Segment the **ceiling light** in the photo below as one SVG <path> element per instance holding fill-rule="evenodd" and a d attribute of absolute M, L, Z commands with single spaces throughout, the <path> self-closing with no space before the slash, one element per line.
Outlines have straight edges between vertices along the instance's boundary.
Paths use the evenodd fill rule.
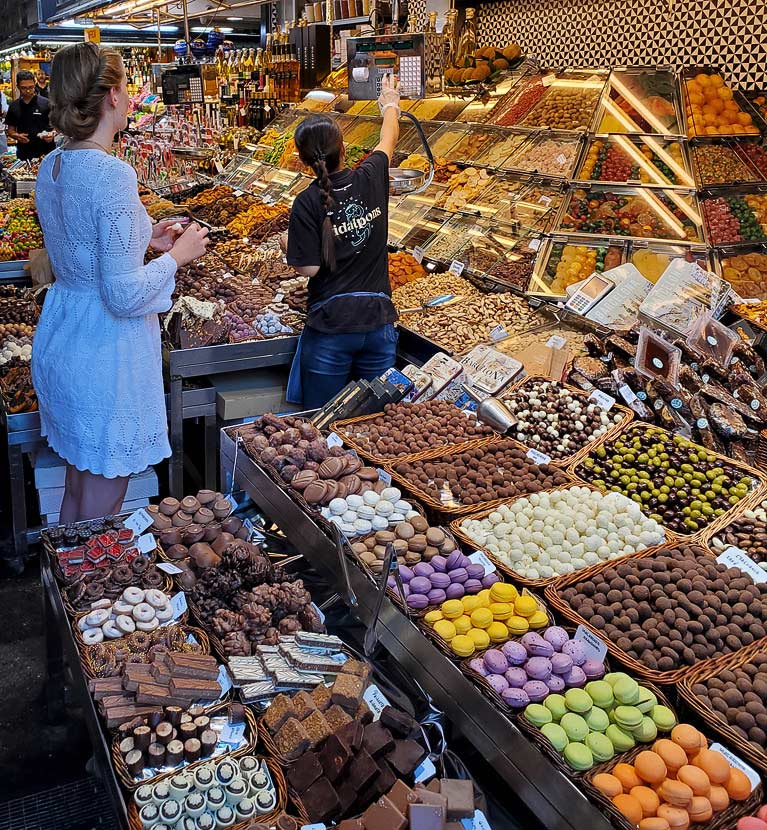
<path fill-rule="evenodd" d="M 210 27 L 191 27 L 189 32 L 198 33 L 206 33 L 211 31 Z M 234 32 L 232 27 L 217 27 L 220 32 L 225 34 Z"/>
<path fill-rule="evenodd" d="M 241 21 L 244 19 L 241 17 L 227 17 L 226 20 L 231 21 Z"/>

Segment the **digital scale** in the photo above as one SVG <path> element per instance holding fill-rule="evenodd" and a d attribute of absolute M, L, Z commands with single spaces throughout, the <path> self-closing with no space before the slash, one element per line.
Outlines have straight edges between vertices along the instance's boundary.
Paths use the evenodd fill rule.
<path fill-rule="evenodd" d="M 161 76 L 162 100 L 165 105 L 190 104 L 204 104 L 204 95 L 202 71 L 200 65 L 183 65 L 163 70 Z"/>
<path fill-rule="evenodd" d="M 565 308 L 583 316 L 598 302 L 615 287 L 615 283 L 608 278 L 595 272 L 589 278 L 578 284 L 575 291 L 565 304 Z"/>
<path fill-rule="evenodd" d="M 376 100 L 380 94 L 382 81 L 385 75 L 398 77 L 401 98 L 419 99 L 442 94 L 442 86 L 444 47 L 441 33 L 405 33 L 400 34 L 363 36 L 347 39 L 347 56 L 349 71 L 348 96 L 349 100 Z"/>

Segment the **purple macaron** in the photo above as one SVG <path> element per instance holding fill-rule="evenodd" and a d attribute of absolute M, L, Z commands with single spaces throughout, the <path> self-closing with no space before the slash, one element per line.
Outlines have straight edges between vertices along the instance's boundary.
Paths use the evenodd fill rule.
<path fill-rule="evenodd" d="M 509 684 L 503 675 L 495 674 L 491 674 L 486 677 L 486 680 L 491 687 L 499 694 L 509 688 Z"/>
<path fill-rule="evenodd" d="M 570 640 L 563 645 L 562 649 L 562 653 L 569 655 L 572 659 L 575 666 L 577 667 L 582 665 L 586 660 L 586 652 L 581 642 L 576 640 Z"/>
<path fill-rule="evenodd" d="M 470 668 L 475 672 L 479 674 L 485 678 L 489 673 L 482 658 L 473 658 L 470 662 Z"/>
<path fill-rule="evenodd" d="M 501 649 L 509 664 L 515 666 L 521 666 L 527 661 L 528 657 L 527 651 L 521 643 L 516 641 L 509 641 L 503 645 Z"/>
<path fill-rule="evenodd" d="M 491 572 L 483 577 L 481 581 L 483 588 L 490 588 L 494 584 L 500 580 L 500 578 L 496 572 Z"/>
<path fill-rule="evenodd" d="M 545 681 L 552 675 L 552 663 L 547 657 L 531 657 L 523 667 L 531 679 Z"/>
<path fill-rule="evenodd" d="M 550 693 L 548 686 L 544 682 L 537 680 L 530 680 L 522 687 L 532 702 L 539 702 L 547 697 Z"/>
<path fill-rule="evenodd" d="M 446 558 L 446 571 L 451 571 L 457 568 L 461 567 L 461 564 L 463 557 L 462 553 L 459 551 L 454 551 Z"/>
<path fill-rule="evenodd" d="M 581 667 L 582 670 L 588 680 L 600 679 L 605 675 L 605 667 L 604 662 L 592 659 L 589 659 L 584 662 Z"/>
<path fill-rule="evenodd" d="M 427 598 L 430 605 L 438 605 L 444 602 L 447 598 L 446 593 L 444 590 L 437 588 L 433 588 L 427 593 Z"/>
<path fill-rule="evenodd" d="M 465 567 L 470 580 L 481 580 L 484 575 L 484 565 L 471 563 Z"/>
<path fill-rule="evenodd" d="M 467 594 L 476 594 L 480 592 L 483 587 L 481 581 L 476 579 L 467 579 L 463 584 L 464 589 Z"/>
<path fill-rule="evenodd" d="M 429 564 L 433 567 L 434 571 L 444 573 L 446 569 L 446 559 L 443 555 L 437 554 L 431 559 Z"/>
<path fill-rule="evenodd" d="M 559 626 L 550 626 L 543 633 L 543 638 L 552 645 L 556 652 L 560 652 L 565 644 L 569 641 L 570 638 L 565 629 Z"/>
<path fill-rule="evenodd" d="M 446 595 L 448 599 L 458 599 L 462 598 L 465 594 L 465 590 L 464 586 L 460 583 L 451 583 L 446 590 Z"/>
<path fill-rule="evenodd" d="M 490 673 L 502 674 L 509 669 L 509 663 L 501 650 L 497 649 L 490 649 L 484 653 L 483 661 L 485 666 Z"/>
<path fill-rule="evenodd" d="M 420 610 L 425 609 L 429 603 L 428 597 L 424 594 L 416 593 L 410 593 L 407 597 L 406 602 L 409 607 Z"/>
<path fill-rule="evenodd" d="M 562 692 L 566 689 L 566 685 L 564 681 L 560 675 L 553 674 L 545 681 L 550 691 L 556 693 Z"/>
<path fill-rule="evenodd" d="M 504 674 L 509 686 L 521 688 L 529 681 L 529 677 L 523 668 L 519 667 L 511 667 Z"/>
<path fill-rule="evenodd" d="M 536 632 L 528 632 L 521 639 L 522 644 L 530 656 L 539 656 L 549 658 L 554 654 L 554 647 Z"/>
<path fill-rule="evenodd" d="M 412 592 L 416 594 L 428 594 L 432 589 L 432 583 L 427 577 L 417 576 L 410 581 L 409 585 Z"/>
<path fill-rule="evenodd" d="M 510 687 L 502 692 L 502 697 L 505 703 L 510 707 L 516 709 L 521 709 L 528 705 L 531 701 L 526 692 L 520 688 L 512 688 Z"/>
<path fill-rule="evenodd" d="M 551 657 L 552 672 L 557 675 L 563 675 L 568 673 L 574 665 L 572 659 L 568 654 L 560 653 L 556 653 Z"/>
<path fill-rule="evenodd" d="M 399 565 L 399 571 L 400 577 L 403 583 L 409 583 L 415 575 L 411 568 L 407 566 L 403 565 Z"/>
<path fill-rule="evenodd" d="M 574 665 L 566 675 L 560 675 L 568 688 L 578 688 L 582 687 L 586 684 L 587 680 L 586 676 L 582 669 L 578 666 Z"/>
<path fill-rule="evenodd" d="M 412 569 L 414 574 L 419 577 L 430 577 L 434 573 L 434 569 L 429 563 L 425 562 L 419 562 Z"/>
<path fill-rule="evenodd" d="M 429 578 L 433 587 L 444 590 L 452 583 L 448 574 L 440 572 L 433 572 Z"/>

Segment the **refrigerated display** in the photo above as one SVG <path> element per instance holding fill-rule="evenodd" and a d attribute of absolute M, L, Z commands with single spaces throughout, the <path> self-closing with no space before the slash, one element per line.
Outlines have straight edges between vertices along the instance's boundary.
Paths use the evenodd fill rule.
<path fill-rule="evenodd" d="M 647 134 L 667 136 L 685 136 L 676 75 L 670 68 L 642 67 L 621 67 L 612 70 L 602 101 L 597 119 L 597 133 L 614 134 Z"/>
<path fill-rule="evenodd" d="M 573 241 L 558 237 L 548 241 L 546 248 L 542 251 L 528 288 L 528 294 L 552 298 L 566 298 L 566 288 L 585 279 L 595 272 L 599 273 L 618 266 L 625 261 L 626 253 L 625 243 L 619 242 L 603 244 L 597 242 Z"/>
<path fill-rule="evenodd" d="M 519 124 L 526 127 L 584 131 L 590 130 L 596 108 L 600 101 L 606 78 L 605 73 L 565 73 L 548 84 L 546 92 Z"/>
<path fill-rule="evenodd" d="M 509 166 L 517 170 L 554 178 L 569 178 L 572 174 L 578 160 L 582 147 L 581 138 L 576 135 L 560 132 L 547 131 L 542 132 L 531 138 L 509 162 Z"/>
<path fill-rule="evenodd" d="M 688 188 L 694 187 L 694 180 L 690 171 L 683 144 L 678 140 L 649 136 L 612 135 L 595 137 L 590 143 L 576 177 L 579 181 L 616 182 L 666 187 L 673 186 Z"/>

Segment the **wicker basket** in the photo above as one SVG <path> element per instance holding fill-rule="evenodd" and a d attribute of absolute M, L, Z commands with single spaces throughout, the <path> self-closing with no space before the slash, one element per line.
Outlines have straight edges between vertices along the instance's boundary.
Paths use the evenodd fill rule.
<path fill-rule="evenodd" d="M 89 612 L 80 610 L 74 608 L 66 597 L 65 592 L 61 590 L 62 601 L 69 616 L 75 620 L 78 620 Z M 173 582 L 170 575 L 161 572 L 163 577 L 163 583 L 157 588 L 169 596 L 173 588 Z M 122 586 L 123 590 L 128 587 L 142 587 L 131 583 L 131 585 Z M 153 551 L 153 557 L 155 555 Z"/>
<path fill-rule="evenodd" d="M 551 464 L 565 468 L 577 463 L 586 456 L 597 446 L 625 429 L 634 416 L 633 411 L 622 405 L 615 403 L 611 408 L 610 412 L 620 412 L 622 417 L 619 421 L 607 429 L 605 433 L 593 439 L 577 451 L 559 459 L 552 459 Z M 562 388 L 577 396 L 585 402 L 588 403 L 588 396 L 584 391 L 564 382 L 551 380 L 542 376 L 531 375 L 524 378 L 499 395 L 504 403 L 513 397 L 516 392 L 533 383 L 546 382 Z M 530 447 L 518 441 L 512 436 L 505 436 L 524 449 L 529 451 Z"/>
<path fill-rule="evenodd" d="M 454 662 L 460 665 L 464 661 L 472 660 L 477 655 L 476 651 L 467 658 L 455 654 L 451 649 L 449 642 L 445 640 L 435 632 L 433 628 L 420 619 L 414 621 L 418 628 L 449 658 Z M 542 600 L 524 587 L 521 592 L 524 595 L 531 596 L 536 600 L 539 609 L 545 612 L 548 618 L 548 622 L 546 626 L 542 626 L 541 630 L 556 623 L 550 610 Z M 517 635 L 510 635 L 508 639 L 502 642 L 493 644 L 491 647 L 501 648 L 505 642 L 519 639 Z M 482 649 L 483 653 L 487 649 Z"/>
<path fill-rule="evenodd" d="M 468 548 L 482 551 L 496 566 L 499 571 L 520 584 L 532 588 L 541 588 L 556 581 L 560 577 L 556 576 L 547 578 L 531 579 L 520 574 L 470 537 L 462 528 L 463 523 L 468 520 L 480 520 L 486 517 L 503 505 L 509 505 L 521 498 L 525 498 L 528 496 L 521 495 L 490 508 L 479 511 L 461 519 L 454 520 L 449 526 L 454 536 Z M 569 484 L 539 492 L 548 493 L 564 490 L 574 486 L 585 486 L 596 492 L 601 492 L 595 487 L 586 483 Z M 676 534 L 666 530 L 667 542 L 676 539 Z M 615 563 L 618 559 L 608 560 Z M 575 573 L 583 573 L 584 569 Z"/>
<path fill-rule="evenodd" d="M 117 649 L 117 642 L 121 648 L 127 644 L 130 649 L 134 634 L 129 637 L 92 646 L 86 646 L 80 650 L 80 657 L 85 675 L 90 678 L 99 678 L 116 676 L 115 672 L 109 669 L 109 665 L 101 656 L 105 650 L 113 654 Z M 202 654 L 210 654 L 210 643 L 207 635 L 202 629 L 183 625 L 173 625 L 167 627 L 173 649 Z M 187 639 L 191 634 L 197 641 L 197 645 L 188 643 Z M 137 650 L 134 654 L 143 653 Z"/>
<path fill-rule="evenodd" d="M 740 650 L 719 660 L 713 665 L 704 666 L 688 674 L 679 685 L 678 690 L 680 696 L 694 713 L 700 717 L 711 730 L 721 736 L 726 743 L 740 756 L 751 763 L 763 773 L 767 773 L 767 750 L 760 751 L 751 743 L 747 741 L 728 724 L 722 721 L 714 710 L 704 704 L 693 692 L 693 687 L 697 684 L 718 676 L 725 670 L 732 670 L 741 667 L 752 660 L 756 655 L 765 653 L 766 645 L 764 640 L 759 640 Z"/>
<path fill-rule="evenodd" d="M 495 499 L 479 504 L 467 505 L 463 504 L 457 505 L 444 503 L 436 500 L 433 495 L 396 472 L 392 463 L 384 467 L 395 482 L 404 490 L 410 493 L 427 507 L 438 522 L 449 522 L 458 517 L 462 517 L 483 510 L 489 510 L 507 501 L 508 497 L 501 499 Z M 564 476 L 565 480 L 562 485 L 582 482 L 574 477 L 567 471 L 559 467 L 553 468 L 559 474 Z M 492 446 L 492 442 L 483 446 Z M 426 460 L 434 460 L 435 456 Z M 516 447 L 516 442 L 510 442 Z"/>
<path fill-rule="evenodd" d="M 620 830 L 634 830 L 635 826 L 593 785 L 593 778 L 600 773 L 609 773 L 617 763 L 631 763 L 639 753 L 647 749 L 647 746 L 640 746 L 610 761 L 592 768 L 579 781 L 589 799 L 595 803 L 608 817 L 614 826 Z M 741 817 L 755 814 L 762 802 L 763 788 L 761 781 L 748 798 L 741 802 L 731 801 L 726 809 L 713 817 L 712 821 L 704 825 L 693 824 L 689 827 L 709 830 L 733 830 Z"/>
<path fill-rule="evenodd" d="M 287 804 L 288 792 L 287 783 L 281 766 L 271 758 L 261 756 L 265 762 L 274 783 L 277 799 L 275 809 L 268 814 L 259 815 L 252 819 L 234 825 L 229 830 L 247 830 L 256 822 L 263 823 L 266 827 L 270 826 L 285 809 Z M 139 818 L 139 812 L 134 800 L 130 799 L 128 806 L 128 817 L 131 830 L 145 830 Z M 230 755 L 221 757 L 232 757 Z"/>
<path fill-rule="evenodd" d="M 171 771 L 159 773 L 154 777 L 137 781 L 133 779 L 125 764 L 123 756 L 119 749 L 120 739 L 117 734 L 113 739 L 111 749 L 111 754 L 114 767 L 120 782 L 127 791 L 132 792 L 147 783 L 155 783 L 163 779 L 172 777 L 177 771 L 182 770 L 194 769 L 203 764 L 215 759 L 226 757 L 240 757 L 247 754 L 254 754 L 257 746 L 257 729 L 256 720 L 249 707 L 245 707 L 246 736 L 248 739 L 245 745 L 233 751 L 202 759 L 196 762 L 175 768 Z M 212 717 L 227 709 L 229 702 L 221 702 L 206 709 L 205 712 L 208 717 Z"/>
<path fill-rule="evenodd" d="M 684 666 L 672 671 L 663 672 L 651 669 L 627 654 L 611 640 L 605 639 L 602 633 L 594 628 L 560 597 L 560 592 L 578 582 L 592 579 L 604 570 L 613 567 L 613 561 L 608 561 L 559 578 L 557 582 L 546 587 L 545 596 L 550 606 L 565 618 L 577 625 L 582 625 L 592 631 L 604 640 L 610 653 L 636 676 L 660 685 L 676 684 L 693 671 L 705 666 L 715 666 L 728 657 L 724 656 L 714 657 L 692 666 Z M 625 557 L 620 562 L 624 562 L 642 559 L 677 546 L 678 544 L 670 543 L 665 545 L 649 548 L 637 554 Z M 767 638 L 763 638 L 756 642 L 762 643 L 767 642 Z M 696 545 L 703 547 L 699 541 Z"/>
<path fill-rule="evenodd" d="M 76 643 L 79 649 L 85 648 L 93 644 L 88 644 L 83 640 L 82 633 L 79 627 L 80 620 L 87 616 L 91 612 L 86 611 L 78 613 L 72 621 L 71 627 L 74 634 Z M 182 625 L 187 621 L 188 615 L 188 610 L 186 610 L 175 620 L 168 625 L 177 624 Z M 117 638 L 111 642 L 119 642 L 129 635 L 124 635 L 123 637 Z M 109 642 L 105 640 L 104 642 Z"/>
<path fill-rule="evenodd" d="M 552 744 L 540 730 L 528 722 L 523 716 L 516 718 L 516 723 L 534 745 L 542 751 L 553 763 L 562 774 L 570 778 L 580 778 L 595 769 L 597 765 L 590 770 L 584 771 L 576 771 L 567 764 L 562 754 L 556 750 Z M 659 688 L 653 684 L 644 681 L 640 684 L 656 695 L 660 704 L 670 708 L 676 716 L 675 708 Z M 617 763 L 627 761 L 628 757 L 637 753 L 637 747 L 624 753 L 617 753 L 607 764 L 613 766 Z M 639 744 L 638 751 L 651 748 L 652 743 Z M 659 732 L 659 738 L 663 736 Z"/>
<path fill-rule="evenodd" d="M 704 527 L 692 534 L 683 534 L 678 531 L 674 531 L 678 538 L 688 541 L 703 538 L 705 533 L 729 523 L 735 517 L 753 503 L 754 499 L 761 500 L 767 493 L 767 475 L 749 466 L 719 454 L 713 452 L 722 467 L 742 471 L 754 479 L 755 485 L 751 493 L 717 519 L 713 520 Z M 669 438 L 673 435 L 662 428 L 636 423 L 627 426 L 619 437 L 632 437 L 633 432 L 646 432 L 650 430 L 659 431 Z M 581 466 L 587 457 L 593 452 L 593 447 L 590 452 L 583 456 L 568 468 L 571 475 L 579 480 L 588 481 L 580 473 Z M 619 436 L 614 434 L 601 444 L 606 447 Z"/>
<path fill-rule="evenodd" d="M 378 466 L 389 463 L 404 460 L 423 460 L 450 452 L 461 452 L 467 449 L 486 444 L 499 439 L 500 435 L 492 431 L 487 437 L 472 439 L 455 444 L 446 444 L 442 446 L 398 456 L 388 456 L 378 455 L 364 448 L 352 433 L 355 425 L 364 424 L 381 416 L 384 413 L 378 413 L 350 419 L 336 421 L 331 427 L 341 438 L 345 444 L 355 450 L 359 456 Z"/>

